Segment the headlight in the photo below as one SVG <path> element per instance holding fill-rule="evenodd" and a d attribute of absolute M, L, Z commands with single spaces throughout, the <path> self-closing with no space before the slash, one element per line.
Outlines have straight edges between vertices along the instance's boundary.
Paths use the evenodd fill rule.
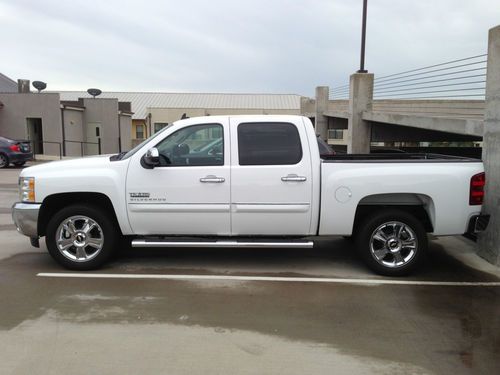
<path fill-rule="evenodd" d="M 20 200 L 23 202 L 35 202 L 35 178 L 33 177 L 20 177 L 19 180 L 19 184 Z"/>

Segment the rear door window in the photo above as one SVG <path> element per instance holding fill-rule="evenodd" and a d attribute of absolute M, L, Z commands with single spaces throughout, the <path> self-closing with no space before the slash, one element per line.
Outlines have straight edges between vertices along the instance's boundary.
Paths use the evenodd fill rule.
<path fill-rule="evenodd" d="M 295 125 L 291 123 L 268 123 L 260 122 L 258 123 L 241 123 L 238 127 L 238 139 L 239 165 L 291 165 L 299 163 L 303 157 L 300 136 Z"/>

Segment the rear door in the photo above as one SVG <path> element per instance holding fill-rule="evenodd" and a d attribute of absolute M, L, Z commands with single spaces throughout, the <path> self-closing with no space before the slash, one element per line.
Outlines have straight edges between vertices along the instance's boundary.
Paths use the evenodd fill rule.
<path fill-rule="evenodd" d="M 231 171 L 231 218 L 233 235 L 302 235 L 309 234 L 311 225 L 312 190 L 311 161 L 306 133 L 303 122 L 278 121 L 278 117 L 262 117 L 262 121 L 256 122 L 255 117 L 231 117 L 231 142 L 232 146 L 231 157 L 232 164 Z"/>

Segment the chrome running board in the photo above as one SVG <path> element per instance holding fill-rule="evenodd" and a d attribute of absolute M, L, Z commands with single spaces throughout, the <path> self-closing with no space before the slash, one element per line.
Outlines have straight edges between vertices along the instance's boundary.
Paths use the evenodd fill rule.
<path fill-rule="evenodd" d="M 132 240 L 132 247 L 166 248 L 301 248 L 299 249 L 313 248 L 314 243 L 311 241 L 291 241 L 287 242 L 271 241 L 239 241 L 235 240 L 191 241 L 177 241 L 170 239 L 136 239 Z"/>

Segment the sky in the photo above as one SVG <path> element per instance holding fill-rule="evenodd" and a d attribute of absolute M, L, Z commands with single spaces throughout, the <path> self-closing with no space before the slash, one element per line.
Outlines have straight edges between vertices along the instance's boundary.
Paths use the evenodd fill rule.
<path fill-rule="evenodd" d="M 362 0 L 141 0 L 0 0 L 0 25 L 1 45 L 0 72 L 15 80 L 19 78 L 46 81 L 48 90 L 85 90 L 90 87 L 97 87 L 105 91 L 220 92 L 249 93 L 281 93 L 313 96 L 315 87 L 322 85 L 333 87 L 344 85 L 359 66 Z M 455 59 L 486 53 L 488 29 L 500 24 L 500 0 L 368 0 L 366 68 L 377 76 L 389 74 Z"/>

